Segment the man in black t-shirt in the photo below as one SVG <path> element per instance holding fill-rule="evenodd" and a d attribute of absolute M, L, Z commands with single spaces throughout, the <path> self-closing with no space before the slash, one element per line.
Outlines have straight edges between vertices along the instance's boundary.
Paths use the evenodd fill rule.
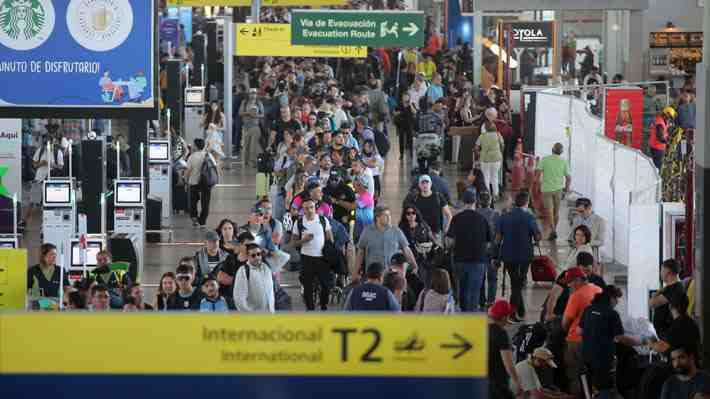
<path fill-rule="evenodd" d="M 283 141 L 284 131 L 288 129 L 296 133 L 302 133 L 302 128 L 299 122 L 293 119 L 292 118 L 290 108 L 286 106 L 280 108 L 280 118 L 272 123 L 270 133 L 269 146 L 275 151 L 280 143 Z"/>
<path fill-rule="evenodd" d="M 664 283 L 664 287 L 655 294 L 649 301 L 649 305 L 653 311 L 653 325 L 660 339 L 664 339 L 672 321 L 672 316 L 670 310 L 669 303 L 675 295 L 685 294 L 685 290 L 679 276 L 681 268 L 679 263 L 674 259 L 667 259 L 661 266 L 661 278 Z"/>
<path fill-rule="evenodd" d="M 249 232 L 242 232 L 236 237 L 239 244 L 238 250 L 236 254 L 231 254 L 221 263 L 214 269 L 212 277 L 218 281 L 219 285 L 219 294 L 225 299 L 230 310 L 236 310 L 233 298 L 234 282 L 237 272 L 240 267 L 245 265 L 248 259 L 247 250 L 247 245 L 254 243 L 255 237 Z"/>
<path fill-rule="evenodd" d="M 683 292 L 672 297 L 669 305 L 673 319 L 664 337 L 659 341 L 653 342 L 650 346 L 657 352 L 666 354 L 669 360 L 672 348 L 683 347 L 689 347 L 700 348 L 701 342 L 700 330 L 697 322 L 687 315 L 687 311 L 689 303 L 688 297 Z"/>
<path fill-rule="evenodd" d="M 602 277 L 594 273 L 593 269 L 594 263 L 594 258 L 592 254 L 588 252 L 580 252 L 577 256 L 577 265 L 583 268 L 587 277 L 587 281 L 603 289 L 605 288 L 607 284 Z"/>
<path fill-rule="evenodd" d="M 504 328 L 508 325 L 508 320 L 510 316 L 514 314 L 514 309 L 506 300 L 498 300 L 491 307 L 488 312 L 489 318 L 488 370 L 489 386 L 489 399 L 511 399 L 515 397 L 519 397 L 522 393 L 522 387 L 513 362 L 512 346 L 508 335 Z M 515 389 L 515 394 L 510 390 L 509 378 L 513 378 Z"/>
<path fill-rule="evenodd" d="M 421 213 L 423 218 L 427 223 L 435 235 L 441 242 L 442 234 L 447 232 L 452 219 L 452 215 L 445 198 L 442 194 L 432 190 L 432 181 L 429 175 L 422 175 L 419 177 L 418 188 L 415 193 L 408 195 L 404 202 L 404 206 L 411 205 L 415 206 Z"/>
<path fill-rule="evenodd" d="M 487 220 L 475 210 L 475 194 L 471 191 L 466 191 L 463 196 L 464 210 L 453 217 L 447 236 L 449 242 L 454 244 L 454 260 L 458 282 L 460 303 L 463 312 L 475 312 L 479 310 L 479 304 L 480 292 L 483 285 L 483 281 L 488 264 L 487 252 L 489 243 L 493 241 L 493 236 Z"/>
<path fill-rule="evenodd" d="M 351 212 L 356 208 L 356 196 L 354 190 L 344 181 L 341 173 L 334 173 L 329 177 L 327 185 L 323 191 L 325 200 L 331 204 L 333 208 L 333 215 L 334 219 L 343 224 L 348 226 L 351 219 Z"/>

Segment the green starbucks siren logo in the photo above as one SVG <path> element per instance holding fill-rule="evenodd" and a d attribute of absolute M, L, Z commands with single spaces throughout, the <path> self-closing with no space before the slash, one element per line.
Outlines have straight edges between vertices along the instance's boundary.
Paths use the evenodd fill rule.
<path fill-rule="evenodd" d="M 0 0 L 0 44 L 16 50 L 28 50 L 36 48 L 47 40 L 51 34 L 54 26 L 55 15 L 54 8 L 50 0 Z"/>

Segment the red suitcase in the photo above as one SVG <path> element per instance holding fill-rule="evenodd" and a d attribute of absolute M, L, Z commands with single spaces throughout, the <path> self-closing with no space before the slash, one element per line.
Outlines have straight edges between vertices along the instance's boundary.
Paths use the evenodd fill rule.
<path fill-rule="evenodd" d="M 531 270 L 532 278 L 534 282 L 555 282 L 557 275 L 555 265 L 551 258 L 548 256 L 543 254 L 541 249 L 538 245 L 538 248 L 540 255 L 534 257 L 531 263 Z"/>

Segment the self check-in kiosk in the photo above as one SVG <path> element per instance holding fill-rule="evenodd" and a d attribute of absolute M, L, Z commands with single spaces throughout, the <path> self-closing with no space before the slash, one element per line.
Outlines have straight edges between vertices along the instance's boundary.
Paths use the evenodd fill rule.
<path fill-rule="evenodd" d="M 204 86 L 194 86 L 185 88 L 184 105 L 185 122 L 184 125 L 184 137 L 188 145 L 192 145 L 195 138 L 204 138 L 203 122 L 206 103 Z"/>
<path fill-rule="evenodd" d="M 98 253 L 106 247 L 106 244 L 103 235 L 87 235 L 85 245 L 83 248 L 80 239 L 72 239 L 70 245 L 69 268 L 69 273 L 68 277 L 70 281 L 78 281 L 88 273 L 92 272 L 98 265 L 97 258 Z"/>
<path fill-rule="evenodd" d="M 50 243 L 56 246 L 59 257 L 58 261 L 62 266 L 66 266 L 69 262 L 70 258 L 70 245 L 71 239 L 74 235 L 76 226 L 75 211 L 75 193 L 72 180 L 52 180 L 43 181 L 43 212 L 42 239 L 43 243 Z"/>
<path fill-rule="evenodd" d="M 136 254 L 137 262 L 135 273 L 138 275 L 134 278 L 140 279 L 142 275 L 144 262 L 144 253 L 146 222 L 145 199 L 145 187 L 142 180 L 117 179 L 114 183 L 114 235 L 122 236 L 130 240 L 133 245 Z"/>
<path fill-rule="evenodd" d="M 170 140 L 150 140 L 148 144 L 149 180 L 150 195 L 159 198 L 162 203 L 162 226 L 171 226 L 172 197 L 171 176 L 172 178 L 171 151 Z"/>

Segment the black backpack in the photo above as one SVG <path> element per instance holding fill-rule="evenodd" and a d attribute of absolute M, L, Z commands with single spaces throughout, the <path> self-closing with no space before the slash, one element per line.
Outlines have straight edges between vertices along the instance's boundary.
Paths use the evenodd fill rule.
<path fill-rule="evenodd" d="M 547 332 L 542 323 L 538 323 L 534 324 L 521 326 L 512 339 L 513 352 L 514 356 L 514 362 L 517 363 L 528 358 L 532 354 L 534 350 L 544 345 L 547 338 Z"/>
<path fill-rule="evenodd" d="M 331 241 L 326 238 L 324 243 L 323 252 L 323 257 L 327 263 L 331 266 L 331 270 L 335 273 L 344 275 L 348 273 L 347 267 L 347 263 L 341 250 L 338 249 L 333 241 Z M 302 233 L 304 228 L 303 223 L 303 218 L 302 216 L 297 219 L 297 225 L 300 236 Z M 318 215 L 319 220 L 325 235 L 326 223 L 326 216 Z M 331 225 L 331 232 L 333 231 Z"/>
<path fill-rule="evenodd" d="M 265 152 L 258 155 L 257 160 L 257 173 L 270 173 L 274 172 L 275 162 L 270 152 Z"/>
<path fill-rule="evenodd" d="M 386 157 L 390 149 L 390 144 L 389 139 L 384 133 L 377 129 L 373 129 L 374 137 L 375 144 L 380 155 L 384 158 Z"/>

